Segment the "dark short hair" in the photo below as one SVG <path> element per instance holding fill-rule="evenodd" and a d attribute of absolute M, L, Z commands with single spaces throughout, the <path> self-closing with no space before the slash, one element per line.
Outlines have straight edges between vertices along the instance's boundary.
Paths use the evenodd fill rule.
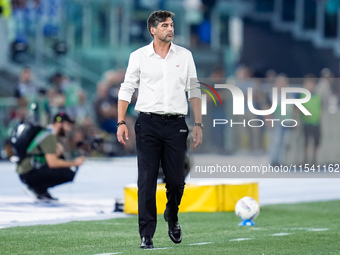
<path fill-rule="evenodd" d="M 151 33 L 151 27 L 157 27 L 159 23 L 166 21 L 167 18 L 171 18 L 175 16 L 175 14 L 169 11 L 158 10 L 158 11 L 153 12 L 149 17 L 147 21 L 147 26 L 149 33 L 153 36 Z"/>

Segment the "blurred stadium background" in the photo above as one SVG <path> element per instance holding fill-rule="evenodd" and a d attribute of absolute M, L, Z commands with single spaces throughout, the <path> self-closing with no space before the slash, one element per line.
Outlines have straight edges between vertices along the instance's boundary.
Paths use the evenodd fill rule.
<path fill-rule="evenodd" d="M 274 83 L 281 77 L 291 78 L 301 78 L 313 73 L 318 79 L 317 83 L 323 102 L 322 141 L 318 159 L 323 163 L 334 163 L 340 157 L 337 143 L 340 118 L 338 111 L 340 92 L 339 74 L 340 42 L 340 0 L 147 0 L 0 0 L 0 138 L 1 158 L 6 159 L 8 155 L 5 145 L 12 127 L 27 117 L 32 103 L 36 105 L 34 118 L 42 124 L 46 124 L 51 115 L 60 110 L 65 110 L 77 120 L 78 125 L 67 148 L 70 156 L 79 153 L 79 142 L 85 140 L 91 141 L 99 136 L 105 139 L 98 152 L 91 152 L 86 146 L 81 149 L 93 156 L 134 155 L 134 142 L 123 149 L 117 144 L 115 136 L 117 92 L 123 78 L 129 55 L 134 50 L 150 42 L 151 38 L 146 28 L 146 21 L 152 10 L 165 9 L 175 12 L 175 42 L 192 50 L 199 78 L 222 79 L 247 79 L 259 85 L 260 94 L 266 94 L 263 84 L 270 81 Z M 205 142 L 198 152 L 209 152 L 227 154 L 240 152 L 257 153 L 266 153 L 270 147 L 270 130 L 263 128 L 259 134 L 244 132 L 237 136 L 232 131 L 221 128 L 215 132 L 220 132 L 223 139 L 214 139 L 208 126 L 205 130 Z M 278 145 L 285 151 L 283 163 L 298 162 L 302 158 L 303 140 L 300 129 L 295 129 L 290 136 Z M 131 128 L 136 114 L 131 106 L 128 124 Z M 219 114 L 227 114 L 227 107 Z M 237 142 L 231 137 L 239 137 Z"/>
<path fill-rule="evenodd" d="M 267 107 L 271 86 L 304 86 L 305 77 L 314 77 L 316 94 L 323 104 L 315 112 L 321 112 L 321 141 L 316 161 L 317 164 L 339 163 L 340 154 L 339 135 L 340 113 L 338 109 L 340 96 L 340 0 L 0 0 L 0 160 L 0 235 L 0 251 L 5 254 L 21 253 L 48 254 L 96 254 L 105 252 L 124 251 L 128 254 L 138 254 L 137 216 L 115 221 L 76 223 L 49 226 L 2 229 L 9 227 L 42 224 L 53 224 L 77 220 L 88 220 L 130 217 L 120 212 L 112 212 L 124 196 L 124 188 L 138 179 L 133 132 L 130 133 L 130 143 L 123 148 L 118 144 L 115 136 L 117 117 L 117 93 L 123 78 L 129 55 L 134 50 L 149 43 L 151 38 L 146 28 L 146 20 L 152 11 L 164 9 L 175 12 L 175 43 L 191 49 L 195 60 L 199 79 L 210 84 L 231 82 L 243 88 L 252 87 L 255 91 L 254 101 L 258 109 Z M 296 178 L 265 178 L 253 179 L 259 183 L 261 214 L 257 222 L 261 228 L 246 229 L 237 227 L 238 219 L 233 213 L 195 214 L 181 214 L 186 235 L 183 244 L 175 252 L 181 254 L 226 253 L 241 254 L 338 254 L 339 220 L 339 206 L 337 201 L 308 204 L 300 203 L 327 200 L 339 200 L 340 188 L 336 172 L 328 176 L 333 178 L 309 178 L 303 173 L 291 175 Z M 62 199 L 59 204 L 41 205 L 23 194 L 21 184 L 11 162 L 7 162 L 9 154 L 8 140 L 12 129 L 16 124 L 28 118 L 45 125 L 54 113 L 66 110 L 77 122 L 75 130 L 64 142 L 68 158 L 81 154 L 93 157 L 84 164 L 74 183 L 53 189 L 53 194 Z M 214 129 L 209 124 L 213 118 L 231 119 L 232 101 L 227 93 L 220 91 L 224 107 L 214 107 L 213 102 L 208 100 L 208 108 L 214 110 L 204 117 L 204 143 L 193 156 L 195 164 L 218 163 L 239 166 L 243 164 L 303 164 L 304 139 L 302 124 L 293 129 L 263 127 L 258 129 L 218 127 Z M 158 224 L 157 247 L 168 247 L 170 242 L 166 236 L 166 224 Z M 128 111 L 127 124 L 132 131 L 136 114 L 132 103 Z M 238 183 L 248 180 L 223 180 L 215 178 L 208 181 Z M 245 120 L 261 118 L 247 112 Z M 240 239 L 256 239 L 248 244 L 239 243 Z M 188 177 L 187 183 L 203 181 Z M 90 148 L 98 142 L 96 151 Z M 282 242 L 284 234 L 291 235 Z M 279 203 L 297 203 L 288 206 Z M 207 221 L 211 224 L 207 232 Z"/>

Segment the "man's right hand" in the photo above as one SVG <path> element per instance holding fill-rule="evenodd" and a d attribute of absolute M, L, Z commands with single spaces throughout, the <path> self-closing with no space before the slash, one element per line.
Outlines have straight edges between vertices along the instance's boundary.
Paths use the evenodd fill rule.
<path fill-rule="evenodd" d="M 77 167 L 83 164 L 86 159 L 86 157 L 82 156 L 83 157 L 79 157 L 74 160 L 74 166 L 78 166 Z"/>
<path fill-rule="evenodd" d="M 124 145 L 126 145 L 126 141 L 129 140 L 128 135 L 128 129 L 126 125 L 127 124 L 122 124 L 124 125 L 120 125 L 117 130 L 117 138 L 119 142 L 120 143 Z"/>

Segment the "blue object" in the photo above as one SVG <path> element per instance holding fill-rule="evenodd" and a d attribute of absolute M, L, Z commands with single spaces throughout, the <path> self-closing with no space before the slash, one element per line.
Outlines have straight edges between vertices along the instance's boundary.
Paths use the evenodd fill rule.
<path fill-rule="evenodd" d="M 244 220 L 237 225 L 241 226 L 252 226 L 257 225 L 250 219 L 246 220 Z"/>
<path fill-rule="evenodd" d="M 198 30 L 199 39 L 204 43 L 209 43 L 211 42 L 211 38 L 212 26 L 210 21 L 209 20 L 205 20 L 199 25 Z"/>

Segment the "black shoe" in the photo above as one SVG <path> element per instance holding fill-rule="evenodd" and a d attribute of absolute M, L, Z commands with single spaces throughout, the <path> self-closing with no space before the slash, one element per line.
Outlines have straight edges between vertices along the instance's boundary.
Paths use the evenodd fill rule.
<path fill-rule="evenodd" d="M 41 191 L 32 187 L 27 185 L 24 189 L 25 193 L 27 194 L 34 199 L 41 202 L 51 202 L 58 201 L 58 199 L 51 196 L 48 192 L 49 191 Z"/>
<path fill-rule="evenodd" d="M 182 233 L 181 228 L 178 222 L 176 222 L 174 223 L 169 221 L 169 216 L 167 210 L 168 209 L 165 209 L 164 214 L 164 218 L 167 223 L 168 221 L 168 234 L 171 240 L 176 244 L 181 243 L 182 239 Z"/>
<path fill-rule="evenodd" d="M 168 233 L 171 240 L 176 244 L 177 244 L 181 243 L 182 239 L 182 233 L 181 228 L 178 222 L 172 223 L 174 222 L 168 222 L 168 226 L 169 228 Z"/>
<path fill-rule="evenodd" d="M 36 191 L 36 190 L 31 187 L 27 185 L 27 186 L 24 187 L 24 191 L 27 195 L 33 199 L 39 199 L 39 197 L 40 193 Z"/>
<path fill-rule="evenodd" d="M 151 249 L 153 248 L 153 244 L 152 237 L 146 236 L 147 237 L 142 237 L 141 240 L 141 244 L 140 248 L 145 249 Z"/>
<path fill-rule="evenodd" d="M 38 196 L 39 201 L 40 200 L 49 201 L 58 201 L 58 199 L 51 196 L 50 193 L 48 193 L 47 191 L 43 193 Z"/>

